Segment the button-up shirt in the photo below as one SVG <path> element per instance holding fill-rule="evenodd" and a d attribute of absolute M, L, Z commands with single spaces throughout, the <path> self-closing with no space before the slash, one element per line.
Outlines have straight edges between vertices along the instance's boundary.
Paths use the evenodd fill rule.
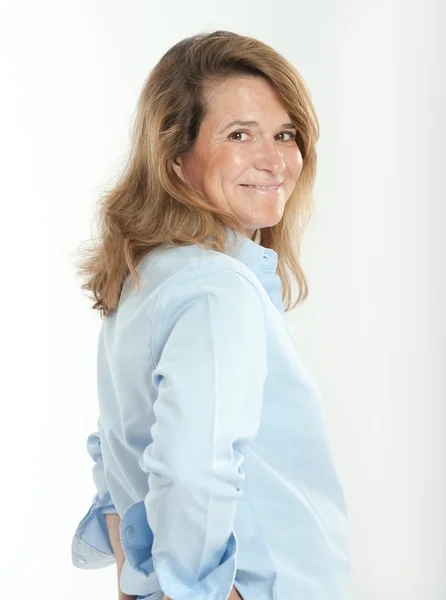
<path fill-rule="evenodd" d="M 72 541 L 72 563 L 78 568 L 100 568 L 116 562 L 103 514 L 113 512 L 120 514 L 120 538 L 126 558 L 120 576 L 121 591 L 149 600 L 162 600 L 164 594 L 175 600 L 226 600 L 233 585 L 245 600 L 348 600 L 350 579 L 348 511 L 327 435 L 321 393 L 299 356 L 296 341 L 285 315 L 277 266 L 277 252 L 228 229 L 225 253 L 191 245 L 164 244 L 149 252 L 137 266 L 142 286 L 136 291 L 126 280 L 117 309 L 103 320 L 98 340 L 97 371 L 99 415 L 97 430 L 87 438 L 96 492 L 87 513 L 78 524 Z M 233 232 L 239 245 L 230 246 Z"/>

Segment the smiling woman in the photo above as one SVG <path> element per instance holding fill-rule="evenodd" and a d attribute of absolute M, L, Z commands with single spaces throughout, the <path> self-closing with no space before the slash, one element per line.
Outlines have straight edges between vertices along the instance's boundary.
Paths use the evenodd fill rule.
<path fill-rule="evenodd" d="M 350 574 L 347 508 L 328 440 L 319 390 L 299 357 L 285 313 L 305 300 L 309 289 L 300 262 L 300 237 L 311 211 L 319 125 L 307 89 L 296 69 L 272 48 L 255 39 L 223 31 L 189 37 L 170 48 L 150 73 L 139 98 L 129 161 L 119 181 L 103 197 L 99 212 L 99 240 L 86 254 L 80 269 L 95 305 L 104 318 L 99 336 L 97 362 L 99 406 L 98 431 L 89 436 L 87 446 L 94 463 L 93 473 L 97 491 L 92 505 L 77 526 L 72 542 L 73 565 L 82 568 L 99 568 L 117 562 L 120 598 L 143 600 L 347 600 Z M 293 284 L 297 284 L 298 298 L 292 296 Z"/>
<path fill-rule="evenodd" d="M 204 100 L 207 110 L 202 122 L 198 136 L 191 152 L 177 158 L 173 165 L 176 174 L 202 198 L 218 208 L 229 211 L 243 222 L 246 236 L 252 237 L 256 230 L 275 226 L 282 220 L 286 204 L 295 187 L 303 166 L 302 155 L 296 140 L 296 127 L 289 122 L 290 117 L 274 89 L 266 78 L 252 75 L 245 76 L 239 74 L 220 81 L 209 83 L 203 89 Z M 237 115 L 242 119 L 226 122 Z"/>

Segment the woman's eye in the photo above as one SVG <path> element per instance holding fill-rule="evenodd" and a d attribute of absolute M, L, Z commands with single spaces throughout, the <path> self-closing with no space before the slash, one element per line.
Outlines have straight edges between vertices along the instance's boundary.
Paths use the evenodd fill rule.
<path fill-rule="evenodd" d="M 229 137 L 232 139 L 236 139 L 235 138 L 233 136 L 239 135 L 237 136 L 243 135 L 247 135 L 247 133 L 245 132 L 240 131 L 236 131 L 232 133 L 231 133 Z M 236 141 L 240 141 L 240 139 L 237 139 L 236 140 Z"/>
<path fill-rule="evenodd" d="M 296 138 L 296 134 L 293 132 L 289 131 L 285 131 L 278 134 L 279 136 L 282 135 L 286 135 L 291 136 L 287 139 L 289 140 L 283 140 L 286 141 L 295 140 Z"/>
<path fill-rule="evenodd" d="M 281 136 L 288 136 L 290 137 L 280 140 L 281 141 L 295 141 L 296 139 L 296 135 L 294 132 L 290 131 L 285 131 L 278 134 L 276 135 Z M 248 132 L 236 131 L 229 135 L 230 138 L 236 141 L 242 141 L 239 136 L 239 139 L 233 136 L 238 136 L 248 135 Z"/>

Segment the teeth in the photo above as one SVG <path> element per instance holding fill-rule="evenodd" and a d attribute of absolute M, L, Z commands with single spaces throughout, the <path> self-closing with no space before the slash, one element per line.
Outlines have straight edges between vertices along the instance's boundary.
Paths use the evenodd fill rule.
<path fill-rule="evenodd" d="M 267 186 L 251 185 L 247 186 L 249 187 L 253 187 L 263 189 L 275 189 L 279 186 Z"/>

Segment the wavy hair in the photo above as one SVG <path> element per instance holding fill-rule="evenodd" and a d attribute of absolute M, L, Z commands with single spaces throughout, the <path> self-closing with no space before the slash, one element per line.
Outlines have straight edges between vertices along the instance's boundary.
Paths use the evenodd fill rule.
<path fill-rule="evenodd" d="M 294 66 L 271 47 L 256 39 L 220 29 L 211 33 L 202 33 L 180 40 L 165 53 L 147 77 L 139 97 L 131 137 L 130 148 L 117 182 L 100 194 L 95 214 L 99 236 L 90 240 L 92 246 L 79 252 L 80 257 L 76 262 L 78 273 L 83 279 L 82 289 L 92 292 L 93 309 L 99 309 L 102 318 L 117 308 L 125 281 L 130 275 L 139 290 L 141 281 L 136 267 L 142 258 L 153 249 L 165 243 L 184 245 L 195 244 L 224 253 L 226 240 L 226 228 L 230 227 L 245 235 L 244 224 L 231 213 L 221 210 L 202 199 L 179 178 L 172 167 L 175 157 L 191 152 L 206 111 L 203 90 L 206 83 L 240 75 L 252 75 L 266 78 L 274 89 L 297 129 L 296 140 L 303 158 L 302 170 L 292 193 L 285 206 L 282 218 L 276 225 L 256 230 L 252 239 L 278 254 L 277 272 L 280 278 L 285 311 L 290 310 L 308 297 L 308 283 L 300 263 L 300 248 L 302 233 L 311 216 L 317 159 L 315 145 L 319 136 L 319 123 L 306 85 Z M 292 297 L 292 280 L 298 287 L 297 299 Z"/>

